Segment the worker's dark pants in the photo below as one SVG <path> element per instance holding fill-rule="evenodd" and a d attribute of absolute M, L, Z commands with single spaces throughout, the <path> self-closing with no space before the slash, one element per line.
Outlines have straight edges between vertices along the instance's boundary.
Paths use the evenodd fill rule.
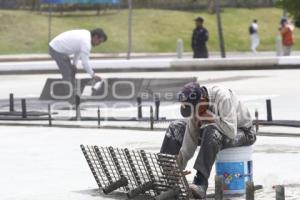
<path fill-rule="evenodd" d="M 219 131 L 214 124 L 210 124 L 200 129 L 200 135 L 198 143 L 201 146 L 194 165 L 194 169 L 201 173 L 202 176 L 207 179 L 209 178 L 211 170 L 216 158 L 217 153 L 221 150 L 227 148 L 233 147 L 248 146 L 254 144 L 256 140 L 255 130 L 254 130 L 253 126 L 249 128 L 244 128 L 238 129 L 238 134 L 234 139 L 230 139 Z M 187 124 L 187 121 L 182 120 L 178 121 L 175 121 L 170 124 L 166 132 L 165 137 L 163 143 L 161 147 L 161 153 L 171 154 L 174 155 L 178 154 L 182 144 Z"/>
<path fill-rule="evenodd" d="M 206 58 L 210 57 L 208 55 L 208 51 L 206 46 L 203 47 L 195 49 L 193 49 L 193 58 Z"/>
<path fill-rule="evenodd" d="M 68 85 L 64 84 L 63 83 L 65 91 L 69 91 L 71 95 L 71 99 L 70 97 L 69 100 L 73 101 L 76 93 L 75 80 L 76 68 L 75 66 L 71 64 L 71 61 L 68 55 L 55 51 L 50 45 L 49 48 L 49 53 L 54 60 L 55 60 L 62 75 L 63 80 L 69 83 L 70 83 L 70 87 Z M 72 90 L 70 92 L 69 88 L 70 89 Z"/>

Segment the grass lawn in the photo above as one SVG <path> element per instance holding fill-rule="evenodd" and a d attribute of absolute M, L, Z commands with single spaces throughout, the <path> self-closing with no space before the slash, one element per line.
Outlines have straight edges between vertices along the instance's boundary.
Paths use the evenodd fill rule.
<path fill-rule="evenodd" d="M 136 9 L 133 13 L 133 52 L 174 52 L 176 49 L 176 40 L 181 37 L 184 41 L 185 51 L 191 51 L 190 46 L 190 39 L 192 30 L 194 27 L 193 19 L 197 16 L 203 16 L 205 19 L 205 25 L 210 33 L 210 39 L 208 45 L 210 51 L 219 51 L 216 24 L 216 16 L 205 12 L 185 11 L 175 11 L 148 9 Z M 42 14 L 36 12 L 24 11 L 20 11 L 0 10 L 0 54 L 35 53 L 46 53 L 48 40 L 48 17 L 46 13 Z M 275 50 L 275 38 L 278 33 L 279 20 L 282 14 L 281 10 L 273 8 L 264 8 L 262 9 L 224 9 L 222 13 L 222 18 L 226 48 L 227 51 L 249 51 L 249 42 L 248 27 L 253 18 L 258 19 L 260 27 L 259 34 L 260 32 L 261 44 L 257 50 Z M 109 38 L 107 43 L 93 50 L 95 52 L 126 52 L 127 44 L 127 10 L 121 10 L 119 11 L 114 11 L 98 16 L 95 15 L 96 11 L 92 12 L 78 12 L 67 13 L 62 16 L 55 14 L 53 18 L 53 36 L 70 29 L 91 29 L 95 27 L 102 27 L 108 34 Z M 294 49 L 300 49 L 299 29 L 295 31 L 296 44 Z"/>

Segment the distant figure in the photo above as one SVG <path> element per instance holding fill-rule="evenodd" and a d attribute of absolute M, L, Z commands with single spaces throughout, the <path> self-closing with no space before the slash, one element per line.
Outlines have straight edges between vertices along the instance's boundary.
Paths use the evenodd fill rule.
<path fill-rule="evenodd" d="M 72 30 L 64 32 L 55 37 L 49 44 L 49 53 L 56 62 L 61 73 L 64 81 L 69 82 L 72 87 L 72 91 L 71 92 L 72 96 L 69 100 L 70 103 L 74 103 L 76 89 L 75 86 L 75 76 L 76 74 L 78 61 L 81 60 L 83 66 L 85 70 L 90 76 L 94 81 L 101 81 L 101 77 L 97 76 L 90 65 L 89 61 L 89 57 L 90 53 L 92 47 L 99 45 L 107 40 L 107 36 L 103 30 L 98 28 L 91 31 L 87 30 Z M 70 57 L 70 56 L 74 56 L 72 63 Z"/>
<path fill-rule="evenodd" d="M 251 49 L 253 53 L 255 53 L 258 51 L 256 50 L 259 45 L 260 42 L 258 32 L 258 22 L 255 18 L 252 23 L 249 27 L 249 32 L 251 40 Z"/>
<path fill-rule="evenodd" d="M 208 58 L 208 52 L 206 44 L 207 40 L 208 42 L 209 34 L 206 28 L 203 27 L 204 19 L 201 17 L 199 17 L 195 19 L 196 27 L 193 32 L 192 39 L 192 45 L 193 53 L 193 58 Z"/>
<path fill-rule="evenodd" d="M 293 25 L 289 23 L 287 19 L 283 18 L 280 23 L 280 27 L 279 29 L 282 39 L 282 44 L 283 56 L 290 56 L 291 54 L 292 47 L 294 43 L 293 34 L 294 27 Z"/>

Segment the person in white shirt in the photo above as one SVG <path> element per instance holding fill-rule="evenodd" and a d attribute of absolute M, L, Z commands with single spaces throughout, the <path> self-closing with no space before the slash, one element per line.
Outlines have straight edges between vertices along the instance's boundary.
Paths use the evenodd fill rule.
<path fill-rule="evenodd" d="M 255 18 L 249 28 L 249 32 L 251 41 L 251 49 L 254 54 L 255 52 L 256 54 L 257 50 L 258 45 L 259 47 L 260 41 L 258 33 L 258 22 Z"/>
<path fill-rule="evenodd" d="M 97 76 L 94 71 L 90 65 L 89 61 L 89 57 L 92 47 L 99 45 L 107 40 L 107 36 L 103 30 L 98 28 L 91 31 L 82 29 L 83 30 L 72 30 L 64 32 L 55 37 L 49 44 L 49 53 L 56 62 L 62 75 L 64 81 L 69 82 L 72 86 L 72 97 L 70 101 L 74 103 L 74 96 L 76 91 L 75 84 L 75 76 L 76 74 L 78 61 L 81 59 L 82 65 L 85 70 L 95 82 L 97 81 L 101 81 L 101 77 Z M 72 62 L 70 56 L 74 56 Z"/>
<path fill-rule="evenodd" d="M 186 167 L 187 163 L 193 156 L 198 145 L 200 149 L 193 168 L 197 171 L 192 184 L 190 185 L 190 189 L 193 195 L 196 199 L 200 198 L 205 200 L 208 183 L 208 179 L 217 154 L 220 150 L 231 147 L 246 146 L 254 144 L 256 140 L 255 130 L 252 121 L 248 108 L 240 101 L 232 90 L 222 86 L 204 86 L 200 87 L 199 83 L 195 82 L 191 82 L 183 87 L 178 95 L 178 99 L 181 104 L 180 110 L 183 117 L 186 117 L 187 119 L 172 122 L 167 130 L 160 152 L 168 154 L 177 155 L 177 162 L 183 171 Z"/>

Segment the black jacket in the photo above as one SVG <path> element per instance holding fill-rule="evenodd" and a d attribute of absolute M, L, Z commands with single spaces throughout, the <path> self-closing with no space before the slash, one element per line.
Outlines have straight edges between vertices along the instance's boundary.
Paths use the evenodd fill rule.
<path fill-rule="evenodd" d="M 207 42 L 209 37 L 209 33 L 208 33 L 207 29 L 198 27 L 194 29 L 192 37 L 192 49 L 194 50 L 198 50 L 202 49 L 206 47 L 206 42 Z"/>

